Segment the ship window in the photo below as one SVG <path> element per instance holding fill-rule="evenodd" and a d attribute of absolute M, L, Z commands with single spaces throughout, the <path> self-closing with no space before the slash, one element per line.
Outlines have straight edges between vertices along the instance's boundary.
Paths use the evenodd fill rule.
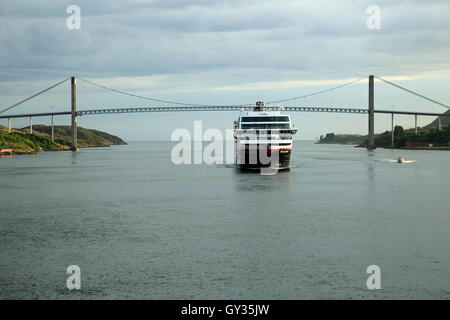
<path fill-rule="evenodd" d="M 253 117 L 247 116 L 249 117 L 241 117 L 241 122 L 289 122 L 289 117 L 287 116 L 263 116 Z"/>
<path fill-rule="evenodd" d="M 262 123 L 256 123 L 252 124 L 241 124 L 241 129 L 275 129 L 290 128 L 290 124 L 288 123 L 279 123 L 275 124 L 267 123 L 266 124 Z"/>

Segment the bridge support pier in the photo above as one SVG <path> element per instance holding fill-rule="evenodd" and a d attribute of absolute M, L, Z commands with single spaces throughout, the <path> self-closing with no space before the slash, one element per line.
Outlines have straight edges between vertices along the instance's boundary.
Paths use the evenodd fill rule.
<path fill-rule="evenodd" d="M 369 88 L 368 119 L 368 142 L 367 149 L 371 150 L 377 148 L 375 147 L 374 136 L 374 76 L 370 74 L 369 79 Z"/>
<path fill-rule="evenodd" d="M 415 114 L 415 135 L 419 134 L 418 133 L 418 116 L 419 115 Z"/>
<path fill-rule="evenodd" d="M 12 119 L 8 118 L 8 133 L 11 133 L 11 120 Z"/>
<path fill-rule="evenodd" d="M 394 115 L 392 112 L 391 117 L 391 146 L 393 149 L 394 145 Z"/>
<path fill-rule="evenodd" d="M 78 151 L 77 134 L 77 121 L 76 100 L 76 79 L 75 77 L 71 77 L 71 121 L 72 141 L 72 145 L 70 149 L 70 150 L 74 151 Z"/>
<path fill-rule="evenodd" d="M 438 130 L 441 131 L 441 117 L 438 117 Z"/>
<path fill-rule="evenodd" d="M 32 117 L 30 117 L 30 134 L 33 134 L 32 121 Z"/>

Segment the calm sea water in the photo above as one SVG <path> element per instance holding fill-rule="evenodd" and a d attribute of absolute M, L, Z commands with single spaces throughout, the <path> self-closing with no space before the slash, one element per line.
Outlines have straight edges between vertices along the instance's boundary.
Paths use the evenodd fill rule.
<path fill-rule="evenodd" d="M 0 298 L 77 299 L 304 299 L 372 299 L 377 298 L 450 299 L 450 153 L 443 151 L 401 151 L 401 155 L 417 162 L 399 165 L 385 160 L 398 158 L 399 150 L 378 149 L 372 152 L 351 146 L 323 145 L 296 141 L 294 145 L 291 170 L 270 176 L 241 172 L 226 165 L 173 165 L 170 159 L 171 142 L 139 142 L 107 148 L 83 149 L 78 153 L 54 152 L 0 159 Z M 77 264 L 81 269 L 81 291 L 69 291 L 66 287 L 66 267 Z M 381 269 L 381 290 L 367 290 L 368 265 L 378 265 Z"/>

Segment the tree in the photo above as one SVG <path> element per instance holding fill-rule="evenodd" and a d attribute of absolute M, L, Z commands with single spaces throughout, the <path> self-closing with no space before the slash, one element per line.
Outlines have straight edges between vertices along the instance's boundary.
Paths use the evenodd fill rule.
<path fill-rule="evenodd" d="M 404 137 L 405 135 L 405 131 L 403 127 L 401 126 L 395 126 L 394 131 L 394 138 L 398 139 Z"/>
<path fill-rule="evenodd" d="M 399 147 L 404 145 L 405 139 L 405 131 L 403 127 L 401 126 L 395 126 L 394 131 L 394 142 L 396 147 Z"/>
<path fill-rule="evenodd" d="M 334 142 L 335 138 L 335 134 L 333 133 L 327 133 L 325 138 L 326 140 L 326 141 L 330 142 Z"/>

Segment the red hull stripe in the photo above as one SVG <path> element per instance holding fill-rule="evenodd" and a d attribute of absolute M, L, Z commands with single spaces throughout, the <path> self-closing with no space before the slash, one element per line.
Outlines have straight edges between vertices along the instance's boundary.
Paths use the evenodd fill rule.
<path fill-rule="evenodd" d="M 282 151 L 290 151 L 293 149 L 289 148 L 285 148 L 281 149 L 271 149 L 267 151 L 270 151 L 271 153 L 276 152 L 281 150 Z M 238 149 L 238 148 L 235 150 L 240 151 L 244 151 L 247 149 Z"/>

